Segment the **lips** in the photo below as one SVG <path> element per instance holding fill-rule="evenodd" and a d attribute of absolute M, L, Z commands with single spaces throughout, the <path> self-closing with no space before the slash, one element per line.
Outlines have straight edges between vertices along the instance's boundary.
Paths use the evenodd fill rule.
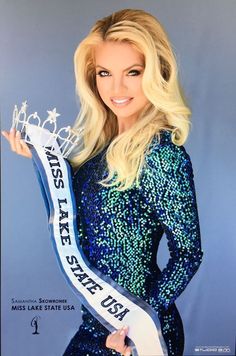
<path fill-rule="evenodd" d="M 111 101 L 114 105 L 118 107 L 123 106 L 124 106 L 130 103 L 130 101 L 134 98 L 128 97 L 113 97 L 112 96 Z"/>

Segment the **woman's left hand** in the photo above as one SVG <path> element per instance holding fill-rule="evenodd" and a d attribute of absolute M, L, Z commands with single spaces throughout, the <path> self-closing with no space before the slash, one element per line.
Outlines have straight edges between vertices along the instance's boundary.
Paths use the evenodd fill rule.
<path fill-rule="evenodd" d="M 113 331 L 113 333 L 109 334 L 106 340 L 106 347 L 109 348 L 113 349 L 117 352 L 119 352 L 123 355 L 126 356 L 130 356 L 132 351 L 131 348 L 132 347 L 127 346 L 124 341 L 126 336 L 128 332 L 128 326 L 124 326 L 123 328 L 116 330 L 118 331 Z"/>

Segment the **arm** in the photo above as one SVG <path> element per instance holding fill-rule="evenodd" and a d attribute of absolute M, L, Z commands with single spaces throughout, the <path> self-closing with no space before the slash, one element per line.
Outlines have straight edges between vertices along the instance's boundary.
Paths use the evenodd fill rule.
<path fill-rule="evenodd" d="M 170 141 L 163 144 L 156 145 L 146 159 L 146 166 L 142 178 L 142 193 L 145 199 L 153 208 L 154 214 L 161 224 L 167 237 L 170 254 L 169 260 L 166 266 L 162 271 L 160 278 L 155 282 L 155 287 L 151 292 L 150 303 L 155 302 L 161 310 L 166 310 L 184 290 L 198 269 L 202 260 L 203 252 L 201 248 L 201 242 L 199 221 L 191 160 L 184 147 L 175 145 Z"/>

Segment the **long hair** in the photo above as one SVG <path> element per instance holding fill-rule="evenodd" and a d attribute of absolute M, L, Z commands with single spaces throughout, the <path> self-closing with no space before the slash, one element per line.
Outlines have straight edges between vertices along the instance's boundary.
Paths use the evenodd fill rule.
<path fill-rule="evenodd" d="M 71 163 L 75 168 L 80 166 L 101 151 L 108 145 L 106 156 L 108 171 L 107 177 L 98 183 L 104 186 L 116 186 L 116 190 L 125 190 L 131 188 L 134 183 L 138 184 L 141 171 L 144 165 L 145 154 L 155 135 L 159 138 L 161 130 L 170 131 L 172 142 L 177 145 L 183 145 L 189 135 L 190 122 L 189 117 L 191 112 L 186 103 L 178 78 L 178 72 L 176 60 L 167 35 L 162 26 L 154 16 L 142 10 L 134 9 L 123 9 L 97 21 L 87 36 L 78 46 L 74 55 L 74 63 L 76 82 L 76 91 L 80 99 L 80 111 L 73 128 L 78 129 L 82 126 L 84 127 L 84 148 L 78 155 L 71 159 Z M 101 101 L 96 85 L 96 76 L 94 56 L 94 48 L 104 41 L 112 41 L 129 43 L 144 56 L 145 66 L 142 79 L 142 87 L 144 94 L 148 100 L 148 104 L 144 107 L 136 121 L 131 127 L 118 136 L 118 125 L 116 115 Z"/>

